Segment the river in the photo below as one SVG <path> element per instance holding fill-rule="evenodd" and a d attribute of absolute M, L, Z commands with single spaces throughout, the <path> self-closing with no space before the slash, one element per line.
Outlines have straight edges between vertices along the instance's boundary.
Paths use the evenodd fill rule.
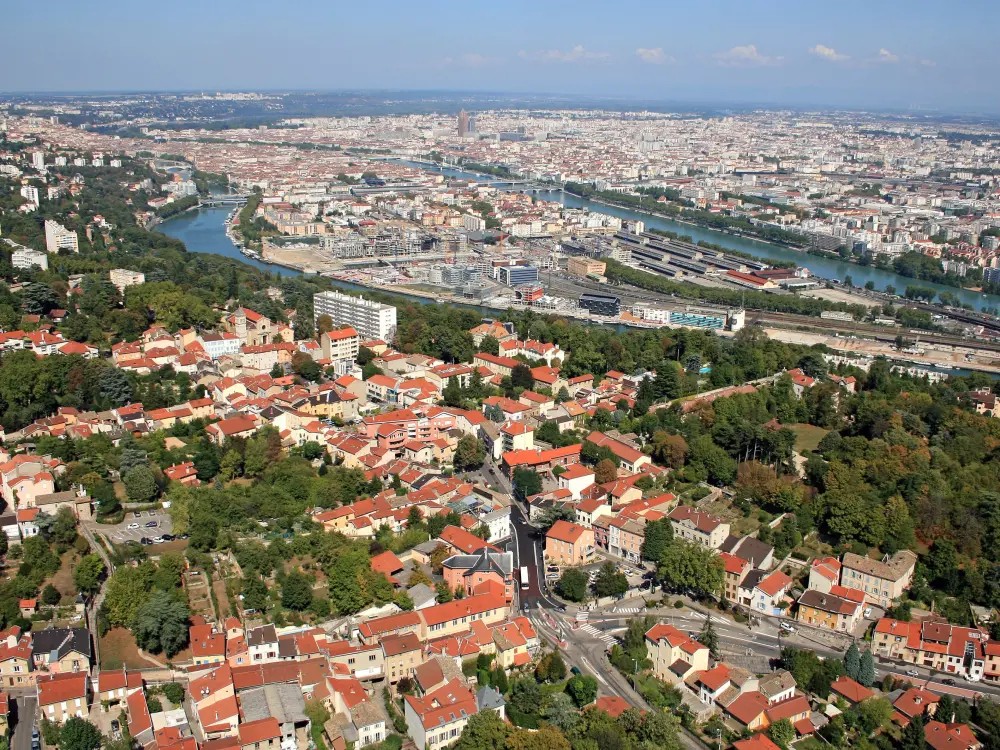
<path fill-rule="evenodd" d="M 224 207 L 206 207 L 188 211 L 163 221 L 155 229 L 166 235 L 182 241 L 190 252 L 218 254 L 235 259 L 264 271 L 277 273 L 283 276 L 301 276 L 301 271 L 255 260 L 242 255 L 228 238 L 225 229 L 225 221 L 231 209 Z M 349 282 L 327 278 L 332 285 L 351 291 L 371 292 L 370 288 Z M 409 300 L 422 304 L 429 304 L 434 301 L 424 297 L 410 295 L 397 290 L 380 290 L 388 294 L 404 296 Z M 699 228 L 691 227 L 693 236 L 698 233 L 697 239 L 707 239 L 714 242 L 719 240 Z M 469 306 L 471 308 L 486 314 L 502 313 L 499 309 Z M 686 230 L 687 226 L 653 218 L 659 224 L 663 224 L 665 229 L 671 223 Z M 965 375 L 969 370 L 950 370 L 948 374 Z M 629 329 L 623 325 L 610 325 L 621 333 Z M 592 204 L 594 210 L 610 208 L 599 204 Z M 614 209 L 627 214 L 639 215 L 623 209 Z M 722 234 L 723 238 L 736 239 L 728 235 Z M 568 206 L 571 196 L 566 195 Z M 787 251 L 800 258 L 794 251 Z M 754 241 L 754 245 L 763 245 Z"/>
<path fill-rule="evenodd" d="M 908 285 L 933 289 L 938 292 L 949 292 L 962 303 L 980 310 L 988 308 L 1000 308 L 1000 295 L 984 295 L 958 288 L 902 276 L 894 272 L 811 255 L 789 248 L 665 218 L 603 203 L 557 191 L 549 191 L 536 194 L 542 199 L 562 203 L 569 208 L 582 208 L 634 221 L 643 220 L 647 229 L 659 229 L 690 236 L 695 242 L 706 241 L 765 260 L 791 262 L 798 266 L 805 266 L 814 274 L 822 278 L 843 280 L 849 275 L 855 286 L 863 287 L 870 280 L 878 290 L 884 291 L 889 284 L 895 288 L 897 294 L 902 294 Z M 451 177 L 487 182 L 498 178 L 450 168 L 432 170 Z M 427 170 L 427 166 L 419 163 L 401 160 L 403 164 Z"/>
<path fill-rule="evenodd" d="M 909 284 L 951 293 L 963 303 L 980 310 L 1000 307 L 1000 296 L 979 294 L 956 288 L 908 278 L 892 272 L 809 255 L 786 247 L 733 235 L 619 207 L 609 205 L 557 191 L 537 194 L 545 200 L 560 202 L 571 208 L 585 208 L 624 219 L 644 221 L 647 228 L 660 229 L 690 236 L 695 241 L 707 241 L 766 260 L 791 262 L 808 267 L 814 274 L 827 279 L 843 279 L 850 274 L 854 285 L 861 286 L 871 280 L 877 289 L 883 290 L 890 284 L 901 294 Z M 209 207 L 187 211 L 163 221 L 156 230 L 182 241 L 191 252 L 213 253 L 237 259 L 259 269 L 287 276 L 300 275 L 299 271 L 255 260 L 242 255 L 225 234 L 225 221 L 231 209 L 224 207 Z M 441 172 L 447 176 L 488 181 L 494 178 L 446 167 Z M 343 288 L 363 289 L 357 285 L 330 280 Z M 419 168 L 427 168 L 419 163 L 403 162 Z"/>
<path fill-rule="evenodd" d="M 228 237 L 225 230 L 225 220 L 233 208 L 227 207 L 203 207 L 183 212 L 160 223 L 155 230 L 183 242 L 190 252 L 216 254 L 236 259 L 261 270 L 288 276 L 301 275 L 300 271 L 266 263 L 243 256 Z"/>

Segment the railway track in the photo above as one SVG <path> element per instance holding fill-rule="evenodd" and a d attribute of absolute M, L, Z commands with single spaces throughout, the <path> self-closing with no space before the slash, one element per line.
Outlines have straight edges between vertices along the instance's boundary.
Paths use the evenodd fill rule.
<path fill-rule="evenodd" d="M 926 342 L 942 345 L 1000 353 L 1000 343 L 979 339 L 970 339 L 940 332 L 879 326 L 862 323 L 850 323 L 791 313 L 776 313 L 759 310 L 747 310 L 747 321 L 772 326 L 810 329 L 827 334 L 838 333 L 844 336 L 859 336 L 893 344 L 897 336 L 901 334 L 908 339 L 918 338 Z M 553 293 L 574 297 L 585 291 L 594 291 L 606 294 L 612 293 L 620 297 L 624 306 L 640 302 L 655 303 L 668 310 L 683 311 L 693 308 L 725 314 L 726 308 L 641 289 L 637 287 L 602 284 L 584 279 L 568 279 L 554 277 L 545 283 Z M 939 313 L 939 308 L 929 308 Z"/>

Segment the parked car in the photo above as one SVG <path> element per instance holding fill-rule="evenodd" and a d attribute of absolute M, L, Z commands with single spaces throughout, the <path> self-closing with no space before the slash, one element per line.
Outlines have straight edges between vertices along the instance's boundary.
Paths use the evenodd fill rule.
<path fill-rule="evenodd" d="M 868 619 L 871 618 L 873 610 L 872 607 L 866 607 L 863 613 L 864 618 Z"/>
<path fill-rule="evenodd" d="M 175 538 L 175 536 L 170 534 L 163 534 L 162 537 L 165 541 L 173 541 Z"/>
<path fill-rule="evenodd" d="M 779 625 L 780 629 L 790 633 L 796 632 L 794 626 L 790 623 L 786 621 L 781 621 Z"/>
<path fill-rule="evenodd" d="M 146 528 L 155 528 L 159 526 L 158 521 L 150 521 L 145 524 Z"/>
<path fill-rule="evenodd" d="M 129 524 L 128 523 L 127 529 L 130 530 L 136 530 L 140 528 L 140 524 L 134 522 Z"/>
<path fill-rule="evenodd" d="M 918 677 L 920 676 L 919 672 L 915 669 L 911 668 L 911 669 L 906 670 L 905 674 L 910 677 Z"/>
<path fill-rule="evenodd" d="M 131 514 L 136 518 L 140 518 L 142 515 L 141 511 L 135 511 Z"/>
<path fill-rule="evenodd" d="M 951 686 L 955 686 L 957 684 L 955 679 L 953 678 L 945 678 L 941 680 L 941 683 L 947 685 Z"/>
<path fill-rule="evenodd" d="M 152 543 L 155 544 L 161 544 L 165 542 L 165 539 L 161 536 L 157 536 L 152 539 Z"/>
<path fill-rule="evenodd" d="M 150 538 L 148 537 L 143 537 L 138 541 L 143 545 L 148 545 L 152 543 Z"/>

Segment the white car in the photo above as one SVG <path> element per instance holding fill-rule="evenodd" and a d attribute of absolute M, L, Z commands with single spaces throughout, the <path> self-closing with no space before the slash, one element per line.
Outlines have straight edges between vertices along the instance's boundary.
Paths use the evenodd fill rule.
<path fill-rule="evenodd" d="M 791 633 L 795 632 L 795 628 L 790 623 L 786 621 L 782 621 L 779 625 L 780 629 L 785 631 Z"/>
<path fill-rule="evenodd" d="M 152 539 L 153 544 L 160 544 L 165 542 L 164 538 L 161 536 L 157 536 Z"/>
<path fill-rule="evenodd" d="M 134 523 L 132 523 L 128 524 L 127 529 L 130 530 L 136 530 L 140 528 L 140 524 L 132 522 Z"/>
<path fill-rule="evenodd" d="M 871 618 L 873 612 L 872 607 L 868 607 L 864 610 L 863 615 L 865 619 Z"/>

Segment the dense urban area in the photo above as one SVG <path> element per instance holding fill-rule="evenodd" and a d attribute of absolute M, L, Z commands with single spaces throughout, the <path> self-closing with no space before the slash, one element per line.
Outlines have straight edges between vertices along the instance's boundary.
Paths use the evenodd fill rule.
<path fill-rule="evenodd" d="M 246 93 L 0 97 L 0 750 L 349 750 L 650 750 L 658 748 L 975 750 L 1000 746 L 1000 318 L 1000 132 L 992 123 L 840 112 L 681 113 L 528 107 L 335 106 L 321 96 Z M 179 226 L 202 219 L 222 244 L 184 243 Z"/>

